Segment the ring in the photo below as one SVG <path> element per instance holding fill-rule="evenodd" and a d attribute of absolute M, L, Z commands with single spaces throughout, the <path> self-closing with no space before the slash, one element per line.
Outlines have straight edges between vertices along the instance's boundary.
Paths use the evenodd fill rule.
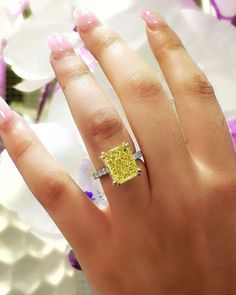
<path fill-rule="evenodd" d="M 96 171 L 93 175 L 93 179 L 98 179 L 109 174 L 111 177 L 114 185 L 119 185 L 124 183 L 130 180 L 139 175 L 140 175 L 141 171 L 136 162 L 136 160 L 143 157 L 142 151 L 138 151 L 132 154 L 132 152 L 128 143 L 122 143 L 121 145 L 114 148 L 106 152 L 102 152 L 100 158 L 104 161 L 105 167 Z"/>

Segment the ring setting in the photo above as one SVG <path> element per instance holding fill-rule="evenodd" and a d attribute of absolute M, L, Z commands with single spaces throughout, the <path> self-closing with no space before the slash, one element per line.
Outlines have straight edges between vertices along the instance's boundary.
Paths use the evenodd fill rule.
<path fill-rule="evenodd" d="M 130 180 L 139 175 L 140 175 L 141 171 L 136 162 L 136 160 L 143 157 L 142 151 L 138 151 L 133 154 L 128 143 L 122 143 L 121 145 L 114 148 L 106 152 L 102 152 L 100 158 L 104 161 L 105 167 L 96 171 L 93 175 L 93 179 L 97 179 L 107 175 L 110 175 L 112 179 L 114 185 L 119 185 L 124 183 Z"/>

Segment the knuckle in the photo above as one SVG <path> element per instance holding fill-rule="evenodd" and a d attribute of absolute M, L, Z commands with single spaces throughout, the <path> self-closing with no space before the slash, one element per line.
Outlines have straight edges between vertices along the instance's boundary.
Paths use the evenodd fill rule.
<path fill-rule="evenodd" d="M 11 132 L 14 128 L 16 124 L 16 120 L 17 121 L 15 114 L 14 116 L 8 119 L 6 119 L 5 118 L 4 123 L 1 124 L 1 130 L 2 132 L 7 134 L 7 133 Z"/>
<path fill-rule="evenodd" d="M 122 43 L 121 38 L 116 34 L 112 32 L 107 32 L 103 37 L 98 39 L 95 45 L 95 51 L 94 55 L 95 55 L 97 59 L 99 59 L 99 55 L 103 54 L 104 52 L 113 47 Z"/>
<path fill-rule="evenodd" d="M 54 171 L 52 174 L 43 176 L 42 185 L 43 188 L 40 194 L 40 201 L 43 206 L 44 207 L 48 209 L 57 209 L 60 205 L 62 203 L 62 199 L 67 193 L 68 180 L 68 176 L 64 173 L 60 171 Z"/>
<path fill-rule="evenodd" d="M 99 142 L 110 138 L 117 133 L 122 131 L 123 127 L 124 129 L 121 119 L 114 113 L 108 110 L 100 110 L 91 114 L 88 118 L 88 125 L 87 123 L 88 128 L 87 129 L 89 134 L 93 139 L 95 142 Z"/>
<path fill-rule="evenodd" d="M 65 84 L 72 81 L 72 82 L 83 78 L 90 74 L 90 71 L 86 64 L 82 61 L 81 61 L 76 58 L 76 61 L 74 57 L 68 57 L 64 59 L 59 70 L 59 74 Z"/>
<path fill-rule="evenodd" d="M 156 99 L 160 94 L 163 90 L 161 84 L 154 77 L 150 77 L 150 75 L 145 76 L 144 74 L 143 76 L 141 70 L 140 72 L 132 74 L 128 80 L 127 84 L 130 92 L 135 96 L 135 100 L 139 100 L 139 101 L 144 103 L 152 100 L 150 99 L 152 98 Z"/>
<path fill-rule="evenodd" d="M 15 114 L 14 118 L 10 121 L 4 126 L 4 132 L 12 138 L 14 138 L 14 141 L 8 147 L 8 151 L 12 158 L 14 162 L 20 162 L 23 157 L 27 156 L 31 151 L 31 150 L 35 149 L 39 146 L 39 142 L 35 136 L 32 133 L 28 127 L 26 128 L 24 120 L 23 121 L 19 114 Z"/>
<path fill-rule="evenodd" d="M 211 193 L 212 199 L 213 197 L 214 202 L 220 206 L 223 205 L 224 207 L 227 206 L 232 206 L 232 208 L 235 208 L 236 202 L 236 180 L 235 173 L 225 173 L 225 175 L 219 174 L 219 178 L 214 181 L 212 185 Z"/>
<path fill-rule="evenodd" d="M 198 74 L 194 74 L 185 82 L 183 86 L 184 86 L 186 92 L 193 95 L 197 95 L 200 99 L 201 98 L 209 100 L 215 100 L 215 96 L 213 87 L 212 86 L 204 75 L 205 74 L 200 73 Z"/>
<path fill-rule="evenodd" d="M 226 178 L 226 176 L 220 180 L 216 186 L 216 191 L 218 191 L 219 193 L 228 192 L 226 193 L 230 192 L 234 193 L 235 196 L 236 192 L 236 179 L 235 175 L 233 176 L 229 175 L 228 174 Z"/>
<path fill-rule="evenodd" d="M 165 26 L 162 30 L 162 34 L 159 34 L 158 45 L 159 50 L 158 51 L 159 56 L 161 59 L 161 56 L 170 51 L 183 50 L 184 48 L 183 44 L 182 43 L 178 37 L 170 28 Z"/>
<path fill-rule="evenodd" d="M 19 138 L 19 141 L 16 146 L 15 145 L 11 152 L 11 155 L 14 160 L 14 161 L 18 162 L 26 155 L 30 152 L 30 150 L 37 145 L 35 142 L 33 142 L 31 138 L 23 138 L 21 141 Z"/>

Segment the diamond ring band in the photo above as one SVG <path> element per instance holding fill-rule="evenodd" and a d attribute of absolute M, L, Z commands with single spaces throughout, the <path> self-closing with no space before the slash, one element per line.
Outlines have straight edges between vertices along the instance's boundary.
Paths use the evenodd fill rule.
<path fill-rule="evenodd" d="M 93 175 L 93 179 L 98 179 L 104 176 L 109 175 L 112 177 L 113 185 L 119 185 L 124 183 L 132 179 L 141 173 L 141 169 L 137 166 L 136 160 L 144 157 L 141 151 L 134 152 L 133 154 L 128 143 L 122 143 L 121 145 L 110 150 L 106 152 L 102 152 L 100 158 L 104 161 L 105 167 L 96 171 Z"/>

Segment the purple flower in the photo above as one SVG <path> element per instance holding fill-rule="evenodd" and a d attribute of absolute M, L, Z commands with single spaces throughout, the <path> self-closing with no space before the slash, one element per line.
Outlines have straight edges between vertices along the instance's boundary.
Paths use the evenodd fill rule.
<path fill-rule="evenodd" d="M 231 24 L 235 26 L 236 28 L 236 15 L 234 16 L 233 16 L 231 20 Z"/>
<path fill-rule="evenodd" d="M 0 140 L 0 155 L 1 153 L 5 148 L 2 142 L 1 137 Z"/>
<path fill-rule="evenodd" d="M 221 0 L 211 0 L 211 3 L 214 8 L 218 19 L 220 20 L 224 20 L 229 21 L 235 26 L 236 26 L 236 1 L 234 0 L 227 0 L 229 1 Z"/>
<path fill-rule="evenodd" d="M 78 270 L 82 271 L 82 269 L 77 259 L 76 258 L 74 253 L 73 250 L 70 250 L 68 256 L 68 260 L 73 268 L 77 269 Z"/>
<path fill-rule="evenodd" d="M 37 111 L 36 120 L 34 121 L 39 122 L 40 120 L 40 118 L 43 110 L 48 98 L 49 98 L 49 96 L 51 89 L 52 85 L 52 81 L 51 83 L 47 83 L 43 89 L 39 99 Z"/>
<path fill-rule="evenodd" d="M 0 39 L 0 96 L 4 97 L 5 95 L 6 79 L 6 64 L 3 58 L 3 51 L 6 45 L 6 41 Z"/>
<path fill-rule="evenodd" d="M 85 191 L 85 194 L 91 199 L 93 199 L 93 193 L 88 191 Z"/>
<path fill-rule="evenodd" d="M 236 119 L 231 119 L 227 121 L 228 126 L 231 134 L 235 149 L 236 152 Z"/>

